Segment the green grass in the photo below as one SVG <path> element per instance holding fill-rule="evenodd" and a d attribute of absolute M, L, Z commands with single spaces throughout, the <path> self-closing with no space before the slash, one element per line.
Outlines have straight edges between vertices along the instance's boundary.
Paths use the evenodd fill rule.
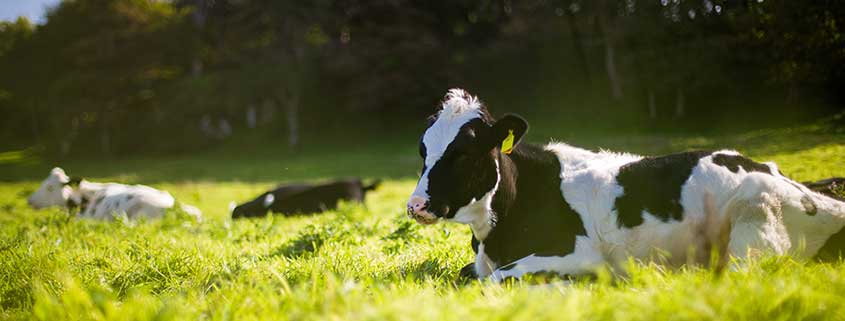
<path fill-rule="evenodd" d="M 320 152 L 251 154 L 224 152 L 166 158 L 120 159 L 97 163 L 81 160 L 62 162 L 70 174 L 131 183 L 146 183 L 169 191 L 179 199 L 202 209 L 207 219 L 198 224 L 175 211 L 162 220 L 145 222 L 105 222 L 71 219 L 60 209 L 30 210 L 23 199 L 35 187 L 53 164 L 17 153 L 5 153 L 0 167 L 0 262 L 0 320 L 135 320 L 230 319 L 410 320 L 845 320 L 845 265 L 796 262 L 787 258 L 768 258 L 746 263 L 746 269 L 721 274 L 696 267 L 670 271 L 659 266 L 631 264 L 631 273 L 623 278 L 601 274 L 597 280 L 571 284 L 528 282 L 501 284 L 456 281 L 459 269 L 472 260 L 467 226 L 448 224 L 421 227 L 405 218 L 402 205 L 415 183 L 416 145 L 385 144 Z M 727 147 L 738 149 L 761 161 L 776 160 L 784 172 L 801 181 L 845 174 L 845 134 L 821 123 L 797 128 L 760 131 L 724 136 L 678 135 L 626 135 L 585 138 L 562 136 L 573 143 L 644 153 L 659 153 L 691 149 Z M 338 210 L 312 217 L 274 217 L 229 221 L 226 204 L 232 200 L 244 201 L 279 181 L 312 180 L 354 175 L 388 178 L 378 191 L 369 195 L 364 205 L 345 204 Z"/>

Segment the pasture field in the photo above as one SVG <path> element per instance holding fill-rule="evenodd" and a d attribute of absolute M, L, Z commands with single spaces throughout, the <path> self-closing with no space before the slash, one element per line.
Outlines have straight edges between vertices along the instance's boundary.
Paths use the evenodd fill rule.
<path fill-rule="evenodd" d="M 0 320 L 538 320 L 845 320 L 845 263 L 816 263 L 773 257 L 745 263 L 741 270 L 723 273 L 695 267 L 673 270 L 632 262 L 630 275 L 615 278 L 606 273 L 591 281 L 579 281 L 569 285 L 532 280 L 499 284 L 456 280 L 459 269 L 472 260 L 469 228 L 449 223 L 421 227 L 404 216 L 403 205 L 415 182 L 414 172 L 420 167 L 413 138 L 403 143 L 360 146 L 355 149 L 309 150 L 296 155 L 223 152 L 167 158 L 122 159 L 96 163 L 79 160 L 62 164 L 70 175 L 82 175 L 93 180 L 148 184 L 171 192 L 177 199 L 202 209 L 206 220 L 196 223 L 175 210 L 162 220 L 134 222 L 120 221 L 104 222 L 72 219 L 61 209 L 31 210 L 24 200 L 54 164 L 26 156 L 7 155 L 0 168 Z M 800 181 L 845 175 L 845 133 L 823 122 L 795 128 L 757 131 L 719 136 L 672 135 L 666 136 L 644 135 L 573 140 L 574 144 L 643 153 L 660 153 L 690 149 L 735 148 L 759 161 L 776 160 L 784 173 Z M 231 221 L 226 207 L 231 200 L 244 201 L 279 182 L 324 179 L 337 176 L 362 176 L 368 179 L 386 178 L 381 188 L 368 196 L 364 205 L 344 204 L 336 211 L 309 217 L 271 216 L 259 219 Z M 528 137 L 540 143 L 542 137 Z"/>

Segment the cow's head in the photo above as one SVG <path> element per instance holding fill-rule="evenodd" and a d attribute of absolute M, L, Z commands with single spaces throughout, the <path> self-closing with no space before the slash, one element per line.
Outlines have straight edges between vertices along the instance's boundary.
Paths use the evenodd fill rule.
<path fill-rule="evenodd" d="M 70 184 L 78 184 L 80 180 L 76 178 L 69 178 L 63 169 L 57 167 L 52 169 L 50 173 L 40 186 L 28 199 L 28 204 L 32 207 L 36 209 L 54 206 L 66 206 L 69 198 L 70 198 L 73 190 Z"/>
<path fill-rule="evenodd" d="M 499 163 L 500 147 L 512 131 L 514 146 L 518 143 L 529 127 L 523 118 L 515 115 L 507 115 L 498 120 L 494 119 L 478 99 L 461 89 L 451 89 L 446 95 L 439 111 L 429 119 L 430 123 L 421 139 L 419 147 L 423 165 L 420 179 L 407 205 L 408 215 L 423 224 L 431 224 L 441 218 L 451 220 L 463 209 L 473 205 L 489 193 L 494 193 L 500 179 Z"/>

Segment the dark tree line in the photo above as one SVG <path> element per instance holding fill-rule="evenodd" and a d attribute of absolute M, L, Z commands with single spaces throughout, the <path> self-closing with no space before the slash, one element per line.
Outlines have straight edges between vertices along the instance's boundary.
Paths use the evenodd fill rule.
<path fill-rule="evenodd" d="M 820 99 L 842 109 L 845 74 L 845 5 L 842 1 L 594 0 L 547 0 L 373 1 L 175 0 L 80 0 L 63 2 L 49 11 L 44 25 L 34 25 L 24 19 L 0 23 L 0 106 L 3 116 L 0 138 L 9 149 L 38 145 L 60 154 L 84 151 L 109 155 L 138 151 L 182 150 L 223 139 L 235 131 L 262 128 L 292 147 L 309 137 L 334 134 L 325 130 L 355 122 L 375 127 L 431 112 L 431 104 L 450 86 L 466 86 L 516 101 L 527 94 L 562 102 L 543 106 L 508 106 L 515 111 L 533 108 L 573 109 L 607 105 L 649 118 L 693 121 L 696 113 L 719 111 L 710 98 L 715 91 L 727 99 L 762 93 L 784 101 Z"/>

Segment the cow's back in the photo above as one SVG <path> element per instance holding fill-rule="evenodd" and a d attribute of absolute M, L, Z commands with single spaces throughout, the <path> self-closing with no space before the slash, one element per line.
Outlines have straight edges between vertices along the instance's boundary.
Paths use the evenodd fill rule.
<path fill-rule="evenodd" d="M 694 151 L 655 157 L 636 158 L 626 154 L 610 155 L 606 159 L 593 160 L 577 171 L 563 173 L 562 189 L 565 199 L 581 215 L 589 236 L 598 242 L 599 249 L 615 263 L 622 264 L 631 256 L 645 259 L 663 255 L 666 263 L 686 263 L 690 250 L 701 251 L 708 243 L 709 238 L 719 232 L 723 217 L 708 217 L 717 214 L 711 209 L 718 208 L 730 197 L 742 180 L 742 176 L 730 171 L 729 164 L 713 162 L 713 151 Z M 763 164 L 754 163 L 754 169 L 762 170 Z M 742 163 L 748 168 L 750 163 Z"/>
<path fill-rule="evenodd" d="M 107 184 L 102 184 L 100 188 L 87 195 L 88 203 L 81 215 L 85 217 L 104 219 L 109 219 L 116 215 L 120 215 L 124 214 L 129 218 L 156 218 L 162 216 L 166 210 L 173 207 L 175 203 L 175 199 L 168 193 L 143 185 L 129 185 L 111 183 Z"/>
<path fill-rule="evenodd" d="M 307 187 L 303 187 L 291 189 L 286 189 L 281 193 L 274 192 L 275 199 L 270 209 L 272 212 L 288 214 L 321 212 L 327 210 L 334 209 L 339 201 L 345 201 L 362 202 L 364 197 L 363 185 L 360 180 L 341 180 Z"/>

